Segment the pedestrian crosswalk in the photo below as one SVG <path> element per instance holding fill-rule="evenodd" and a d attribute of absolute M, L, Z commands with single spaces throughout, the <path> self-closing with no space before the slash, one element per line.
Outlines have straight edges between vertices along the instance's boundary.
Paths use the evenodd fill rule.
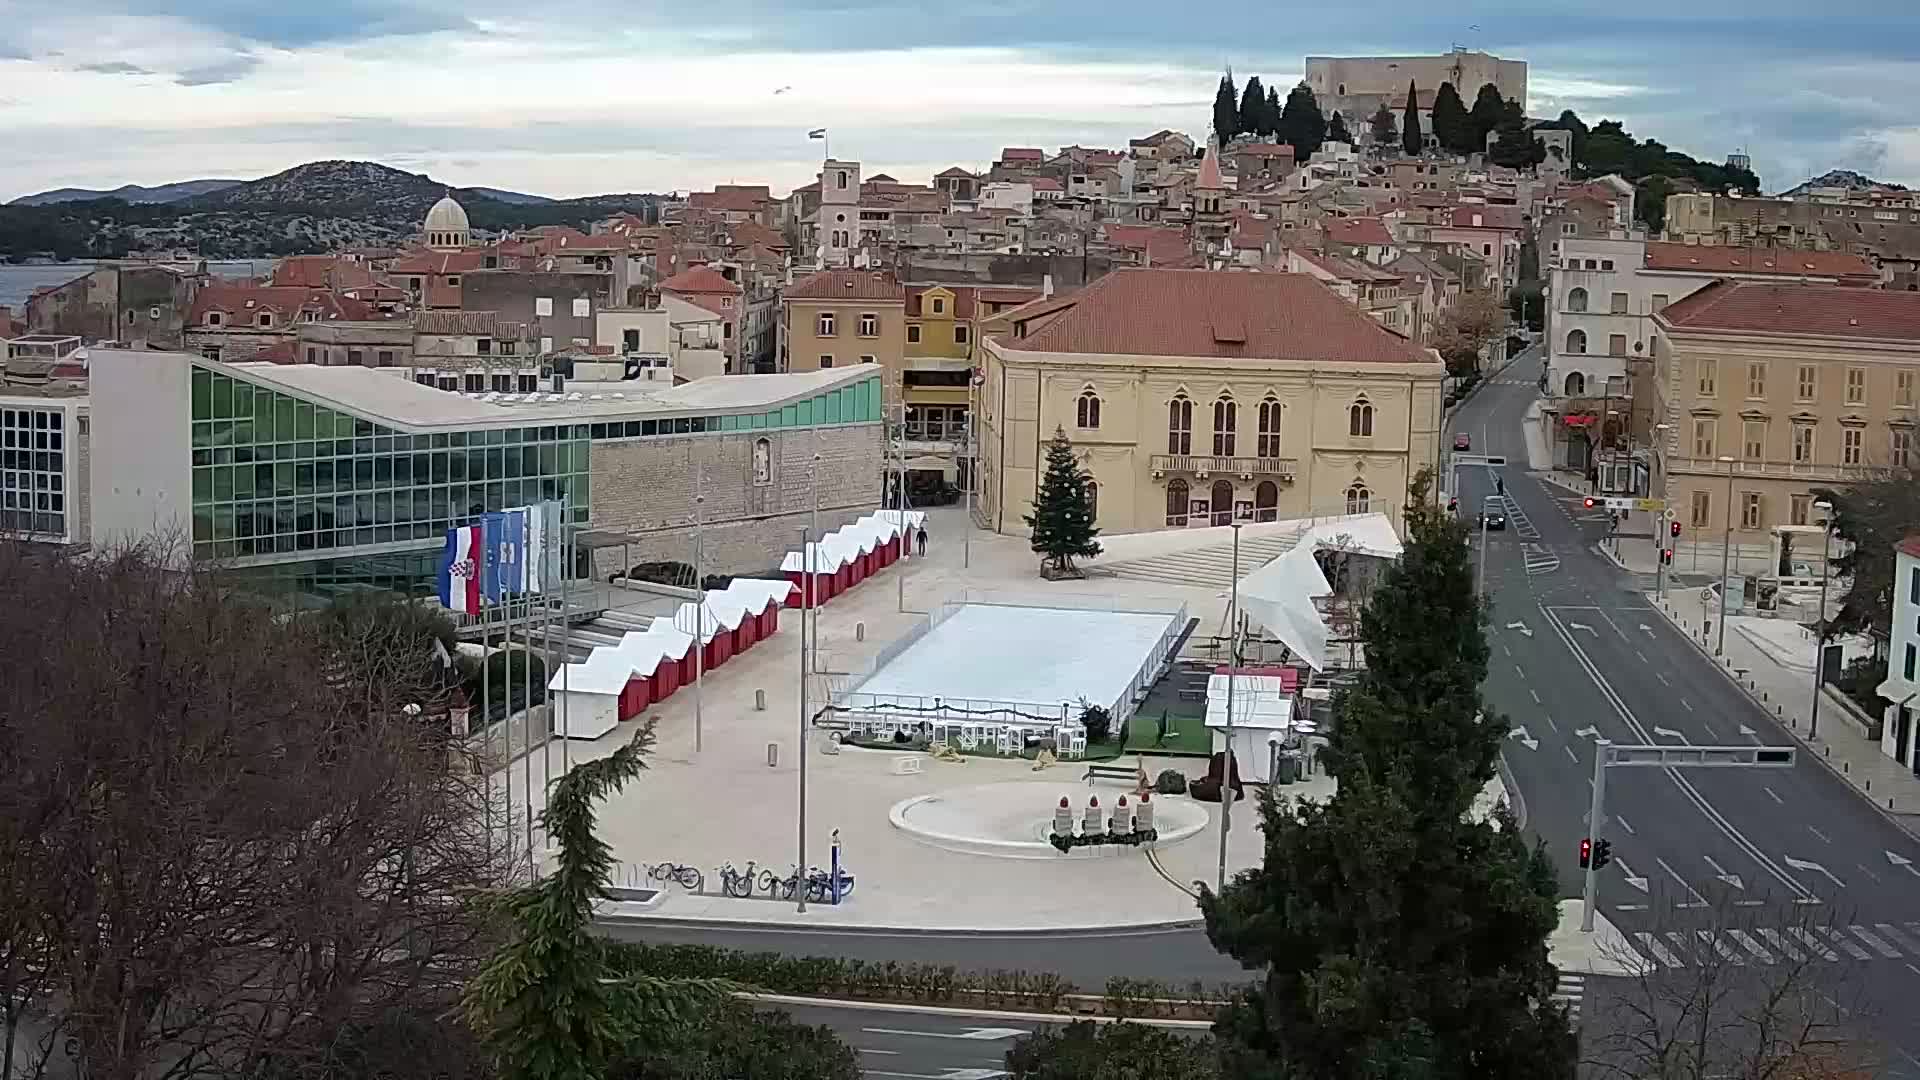
<path fill-rule="evenodd" d="M 1530 576 L 1548 573 L 1559 569 L 1561 562 L 1559 556 L 1542 544 L 1529 542 L 1522 545 L 1526 573 Z"/>
<path fill-rule="evenodd" d="M 1819 962 L 1913 962 L 1920 959 L 1920 921 L 1899 923 L 1883 922 L 1820 926 L 1701 928 L 1633 932 L 1626 938 L 1634 955 L 1650 968 L 1682 968 L 1722 963 L 1735 965 Z"/>
<path fill-rule="evenodd" d="M 1558 974 L 1556 989 L 1550 996 L 1552 1000 L 1558 1001 L 1567 1007 L 1570 1019 L 1577 1022 L 1580 1018 L 1585 988 L 1585 976 L 1579 973 L 1563 971 Z"/>

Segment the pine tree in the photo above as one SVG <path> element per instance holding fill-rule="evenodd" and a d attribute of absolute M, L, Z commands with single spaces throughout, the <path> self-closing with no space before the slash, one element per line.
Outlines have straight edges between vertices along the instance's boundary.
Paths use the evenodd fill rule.
<path fill-rule="evenodd" d="M 1033 513 L 1023 518 L 1031 530 L 1031 549 L 1042 556 L 1042 574 L 1066 575 L 1074 573 L 1073 559 L 1096 557 L 1102 549 L 1095 539 L 1099 531 L 1093 520 L 1093 506 L 1088 477 L 1074 457 L 1072 444 L 1062 428 L 1057 430 L 1047 449 L 1047 465 L 1035 500 Z"/>
<path fill-rule="evenodd" d="M 1485 83 L 1479 90 L 1469 115 L 1469 123 L 1465 137 L 1471 142 L 1471 152 L 1484 152 L 1487 146 L 1487 138 L 1498 126 L 1507 113 L 1507 103 L 1493 83 Z"/>
<path fill-rule="evenodd" d="M 1329 120 L 1326 138 L 1328 142 L 1339 142 L 1351 145 L 1354 140 L 1347 128 L 1341 113 L 1336 110 Z"/>
<path fill-rule="evenodd" d="M 1384 101 L 1377 109 L 1369 122 L 1372 141 L 1376 148 L 1385 148 L 1397 142 L 1399 138 L 1398 126 Z"/>
<path fill-rule="evenodd" d="M 1410 156 L 1419 156 L 1424 150 L 1424 141 L 1419 113 L 1417 89 L 1414 82 L 1410 80 L 1401 125 L 1402 152 Z"/>
<path fill-rule="evenodd" d="M 1405 552 L 1381 577 L 1362 615 L 1361 634 L 1369 664 L 1356 685 L 1336 698 L 1333 735 L 1323 757 L 1338 781 L 1337 793 L 1323 805 L 1262 799 L 1264 863 L 1200 900 L 1211 941 L 1259 975 L 1259 984 L 1237 993 L 1216 1024 L 1224 1076 L 1324 1080 L 1364 1077 L 1379 1080 L 1571 1080 L 1577 1049 L 1565 1009 L 1549 1000 L 1558 976 L 1547 957 L 1546 940 L 1557 924 L 1557 874 L 1542 848 L 1528 846 L 1511 816 L 1500 810 L 1491 821 L 1469 820 L 1473 799 L 1492 775 L 1507 723 L 1486 712 L 1477 689 L 1488 664 L 1484 607 L 1476 594 L 1464 524 L 1424 501 L 1431 474 L 1422 474 L 1409 498 Z"/>
<path fill-rule="evenodd" d="M 1213 125 L 1215 137 L 1223 144 L 1241 129 L 1235 87 L 1230 70 L 1221 77 L 1213 108 Z"/>
<path fill-rule="evenodd" d="M 1239 123 L 1240 133 L 1259 135 L 1271 134 L 1273 126 L 1266 116 L 1265 111 L 1267 96 L 1258 75 L 1254 75 L 1247 80 L 1239 104 Z"/>
<path fill-rule="evenodd" d="M 1326 140 L 1326 121 L 1310 88 L 1303 82 L 1291 89 L 1276 126 L 1278 140 L 1294 146 L 1296 161 L 1305 162 Z"/>
<path fill-rule="evenodd" d="M 1437 90 L 1431 114 L 1432 133 L 1442 148 L 1451 152 L 1461 154 L 1470 153 L 1478 148 L 1467 145 L 1468 117 L 1466 106 L 1451 82 L 1442 82 Z"/>
<path fill-rule="evenodd" d="M 1276 142 L 1286 142 L 1279 136 L 1282 112 L 1282 104 L 1276 88 L 1269 85 L 1267 89 L 1267 96 L 1264 114 L 1269 123 L 1269 129 L 1273 134 Z"/>

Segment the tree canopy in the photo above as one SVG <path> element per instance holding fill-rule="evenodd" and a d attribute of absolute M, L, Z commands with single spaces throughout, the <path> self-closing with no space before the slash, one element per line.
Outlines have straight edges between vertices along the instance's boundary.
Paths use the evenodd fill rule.
<path fill-rule="evenodd" d="M 1256 74 L 1248 79 L 1243 90 L 1238 109 L 1239 133 L 1267 135 L 1274 131 L 1278 119 L 1267 114 L 1268 95 L 1259 78 Z"/>
<path fill-rule="evenodd" d="M 1401 122 L 1401 135 L 1403 152 L 1410 156 L 1416 156 L 1424 152 L 1424 138 L 1418 104 L 1418 92 L 1414 82 L 1410 80 L 1407 93 L 1407 99 Z"/>
<path fill-rule="evenodd" d="M 1370 132 L 1373 144 L 1377 147 L 1387 147 L 1399 141 L 1399 133 L 1397 123 L 1384 101 L 1378 107 L 1369 121 Z"/>
<path fill-rule="evenodd" d="M 1223 145 L 1230 140 L 1241 130 L 1237 94 L 1232 76 L 1230 71 L 1222 75 L 1217 90 L 1212 115 L 1215 138 Z"/>
<path fill-rule="evenodd" d="M 1327 125 L 1314 94 L 1303 81 L 1294 86 L 1287 97 L 1277 125 L 1276 137 L 1278 141 L 1292 145 L 1296 153 L 1296 160 L 1303 162 L 1311 157 L 1327 139 Z"/>
<path fill-rule="evenodd" d="M 1352 145 L 1354 140 L 1346 125 L 1345 119 L 1337 109 L 1331 116 L 1329 120 L 1326 137 L 1326 141 L 1340 142 Z"/>
<path fill-rule="evenodd" d="M 1834 572 L 1850 580 L 1830 625 L 1829 634 L 1857 633 L 1890 626 L 1894 598 L 1896 562 L 1894 545 L 1920 528 L 1920 471 L 1898 464 L 1869 479 L 1844 487 L 1816 489 L 1814 495 L 1831 503 L 1834 534 L 1852 544 L 1851 551 L 1834 559 Z"/>
<path fill-rule="evenodd" d="M 1432 133 L 1441 147 L 1451 153 L 1465 154 L 1474 152 L 1480 148 L 1470 145 L 1470 122 L 1466 107 L 1457 90 L 1451 82 L 1442 82 L 1436 91 L 1435 99 L 1431 114 Z"/>

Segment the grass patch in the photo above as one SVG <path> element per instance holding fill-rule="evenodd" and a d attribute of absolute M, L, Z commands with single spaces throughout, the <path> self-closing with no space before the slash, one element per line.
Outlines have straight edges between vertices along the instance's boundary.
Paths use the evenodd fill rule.
<path fill-rule="evenodd" d="M 1169 714 L 1168 720 L 1169 732 L 1164 742 L 1156 744 L 1155 740 L 1158 727 L 1158 714 L 1148 715 L 1143 712 L 1135 715 L 1130 722 L 1126 752 L 1178 756 L 1210 757 L 1212 750 L 1212 732 L 1204 726 L 1204 716 Z"/>

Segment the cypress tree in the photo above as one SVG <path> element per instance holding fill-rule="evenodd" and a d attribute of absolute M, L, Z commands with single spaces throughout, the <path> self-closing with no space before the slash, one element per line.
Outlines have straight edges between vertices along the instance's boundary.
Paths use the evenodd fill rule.
<path fill-rule="evenodd" d="M 1023 518 L 1031 530 L 1031 550 L 1042 556 L 1042 572 L 1064 575 L 1074 573 L 1073 559 L 1097 557 L 1101 549 L 1095 538 L 1099 531 L 1093 522 L 1094 512 L 1088 477 L 1073 456 L 1073 446 L 1062 428 L 1057 430 L 1047 449 L 1047 464 L 1034 504 L 1033 513 Z"/>
<path fill-rule="evenodd" d="M 1407 155 L 1414 156 L 1421 154 L 1424 148 L 1424 141 L 1418 107 L 1416 85 L 1410 80 L 1401 126 L 1402 149 Z"/>
<path fill-rule="evenodd" d="M 1398 141 L 1399 135 L 1397 125 L 1386 104 L 1383 101 L 1369 121 L 1373 144 L 1377 148 L 1385 148 Z"/>
<path fill-rule="evenodd" d="M 1213 125 L 1215 137 L 1223 144 L 1232 138 L 1240 129 L 1240 124 L 1236 93 L 1230 70 L 1221 77 L 1213 108 Z"/>
<path fill-rule="evenodd" d="M 1468 114 L 1465 105 L 1451 82 L 1442 82 L 1437 90 L 1434 104 L 1431 113 L 1432 132 L 1442 148 L 1455 153 L 1472 153 L 1476 148 L 1467 144 Z"/>
<path fill-rule="evenodd" d="M 1291 144 L 1296 152 L 1296 161 L 1304 161 L 1317 151 L 1326 139 L 1326 121 L 1310 88 L 1303 81 L 1290 91 L 1277 125 L 1280 140 Z"/>
<path fill-rule="evenodd" d="M 1260 135 L 1270 134 L 1274 126 L 1265 113 L 1267 96 L 1258 75 L 1249 78 L 1245 85 L 1240 101 L 1238 112 L 1240 133 Z"/>
<path fill-rule="evenodd" d="M 1279 137 L 1280 133 L 1282 110 L 1282 104 L 1275 87 L 1269 86 L 1267 90 L 1267 95 L 1264 115 L 1269 120 L 1269 131 L 1273 133 L 1276 142 L 1287 142 Z"/>
<path fill-rule="evenodd" d="M 1351 145 L 1354 141 L 1340 112 L 1336 110 L 1332 115 L 1329 121 L 1326 137 L 1327 141 L 1347 143 Z"/>
<path fill-rule="evenodd" d="M 1487 146 L 1487 136 L 1497 128 L 1507 112 L 1507 104 L 1496 87 L 1490 83 L 1485 83 L 1479 90 L 1469 115 L 1468 138 L 1471 142 L 1472 152 L 1483 152 Z"/>

